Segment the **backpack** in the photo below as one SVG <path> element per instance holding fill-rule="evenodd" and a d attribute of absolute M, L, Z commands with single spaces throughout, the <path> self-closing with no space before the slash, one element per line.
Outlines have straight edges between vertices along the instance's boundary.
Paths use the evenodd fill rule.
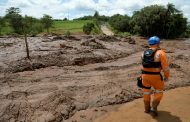
<path fill-rule="evenodd" d="M 157 51 L 161 49 L 151 50 L 153 49 L 147 49 L 146 51 L 145 49 L 142 59 L 142 64 L 144 68 L 160 68 L 161 66 L 161 62 L 155 62 L 154 60 L 154 56 Z"/>

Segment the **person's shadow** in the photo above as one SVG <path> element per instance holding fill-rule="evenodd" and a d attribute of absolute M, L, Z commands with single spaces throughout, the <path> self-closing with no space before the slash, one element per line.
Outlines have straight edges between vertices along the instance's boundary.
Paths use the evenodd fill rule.
<path fill-rule="evenodd" d="M 158 111 L 158 116 L 154 117 L 153 118 L 159 122 L 182 122 L 182 120 L 177 116 L 171 115 L 171 113 L 166 111 Z"/>

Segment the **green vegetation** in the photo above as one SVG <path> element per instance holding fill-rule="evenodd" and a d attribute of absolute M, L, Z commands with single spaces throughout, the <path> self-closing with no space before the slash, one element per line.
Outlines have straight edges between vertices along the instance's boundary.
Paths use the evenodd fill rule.
<path fill-rule="evenodd" d="M 92 16 L 86 16 L 75 19 L 73 20 L 95 20 L 95 19 L 102 22 L 108 22 L 110 17 L 103 15 L 99 15 L 98 11 L 95 11 L 94 15 Z"/>
<path fill-rule="evenodd" d="M 71 34 L 70 31 L 67 31 L 63 34 L 67 37 L 70 37 Z"/>
<path fill-rule="evenodd" d="M 2 32 L 2 29 L 4 28 L 5 24 L 4 18 L 0 17 L 0 36 Z"/>
<path fill-rule="evenodd" d="M 83 28 L 83 32 L 88 35 L 90 34 L 95 27 L 93 23 L 88 23 L 84 25 Z"/>
<path fill-rule="evenodd" d="M 49 32 L 49 28 L 52 27 L 53 21 L 51 16 L 44 14 L 44 15 L 41 20 L 43 26 L 47 31 L 48 34 Z"/>
<path fill-rule="evenodd" d="M 63 20 L 55 21 L 54 19 L 52 26 L 49 30 L 51 33 L 64 34 L 68 32 L 68 31 L 72 34 L 82 34 L 83 32 L 83 26 L 87 23 L 94 23 L 94 24 L 96 23 L 92 20 L 81 20 L 65 21 L 61 21 Z M 11 26 L 7 23 L 6 26 L 2 27 L 2 29 L 1 34 L 4 35 L 9 35 L 13 33 L 13 30 Z M 40 27 L 37 29 L 39 30 L 43 30 L 43 24 L 42 26 L 39 22 L 38 25 L 36 22 L 36 26 Z M 100 31 L 96 25 L 95 28 L 96 26 L 96 32 L 97 30 L 96 34 L 97 33 L 101 32 Z M 36 32 L 34 32 L 34 34 L 31 35 L 36 35 L 35 33 L 40 34 Z M 46 31 L 48 30 L 44 31 L 44 34 Z"/>
<path fill-rule="evenodd" d="M 183 36 L 181 37 L 190 38 L 190 23 L 188 23 L 186 32 L 182 35 Z"/>
<path fill-rule="evenodd" d="M 144 36 L 148 37 L 156 35 L 162 38 L 190 37 L 190 27 L 187 22 L 187 18 L 184 17 L 182 12 L 176 9 L 173 4 L 168 4 L 167 6 L 155 5 L 147 6 L 138 11 L 135 11 L 131 17 L 124 15 L 117 14 L 110 17 L 106 16 L 99 15 L 97 10 L 93 16 L 85 16 L 77 19 L 71 20 L 63 19 L 65 20 L 54 20 L 50 15 L 45 15 L 40 19 L 35 18 L 26 16 L 24 17 L 20 15 L 20 9 L 12 7 L 7 9 L 5 17 L 0 17 L 0 35 L 15 35 L 19 34 L 23 35 L 23 28 L 24 20 L 28 19 L 27 23 L 29 24 L 30 32 L 27 32 L 28 35 L 33 36 L 40 34 L 47 33 L 53 33 L 69 35 L 72 34 L 83 34 L 84 32 L 88 34 L 98 34 L 101 32 L 100 25 L 109 23 L 108 26 L 110 28 L 114 31 L 116 35 L 125 36 L 131 35 L 131 34 Z M 91 23 L 95 26 L 90 29 L 87 26 L 87 23 Z"/>
<path fill-rule="evenodd" d="M 0 29 L 2 33 L 0 33 L 2 35 L 23 35 L 27 34 L 31 36 L 35 36 L 41 32 L 43 31 L 43 27 L 41 22 L 40 20 L 30 16 L 21 16 L 20 11 L 20 10 L 21 9 L 12 7 L 6 10 L 6 15 L 0 19 L 1 23 L 0 25 Z M 2 23 L 2 18 L 4 22 Z"/>
<path fill-rule="evenodd" d="M 141 32 L 140 33 L 141 35 L 146 36 L 157 35 L 164 38 L 175 38 L 181 36 L 186 30 L 187 23 L 187 19 L 183 17 L 183 14 L 178 10 L 177 10 L 173 4 L 168 4 L 167 7 L 156 5 L 148 6 L 144 8 L 139 11 L 135 12 L 132 18 L 132 23 L 136 25 L 140 28 Z"/>
<path fill-rule="evenodd" d="M 26 31 L 28 35 L 33 36 L 35 36 L 41 33 L 53 33 L 69 35 L 72 34 L 82 34 L 83 32 L 83 26 L 87 23 L 93 23 L 95 26 L 92 32 L 92 34 L 96 34 L 100 33 L 99 25 L 97 24 L 95 20 L 76 20 L 70 21 L 66 19 L 62 20 L 53 20 L 51 16 L 44 14 L 44 16 L 40 19 L 39 19 L 32 17 L 27 16 L 23 17 L 21 16 L 20 12 L 21 12 L 19 8 L 11 7 L 6 10 L 6 14 L 4 17 L 0 17 L 0 35 L 24 35 L 23 30 L 24 25 L 26 25 L 25 20 L 27 20 L 27 25 L 29 24 L 28 28 L 30 29 L 30 32 Z"/>
<path fill-rule="evenodd" d="M 7 22 L 5 26 L 1 28 L 1 31 L 0 35 L 9 35 L 13 33 L 14 33 L 12 28 L 11 27 Z"/>
<path fill-rule="evenodd" d="M 187 36 L 189 32 L 187 30 L 187 19 L 184 17 L 182 12 L 176 9 L 174 5 L 172 4 L 168 4 L 167 7 L 162 6 L 158 5 L 153 5 L 142 8 L 140 11 L 135 11 L 132 17 L 128 17 L 127 15 L 115 15 L 111 17 L 110 18 L 109 22 L 110 24 L 114 29 L 115 30 L 119 32 L 128 32 L 133 34 L 137 34 L 148 37 L 155 35 L 156 35 L 162 38 L 175 38 L 183 36 L 186 33 Z"/>
<path fill-rule="evenodd" d="M 129 32 L 130 30 L 129 25 L 130 17 L 126 15 L 122 16 L 124 15 L 117 14 L 111 17 L 110 18 L 109 22 L 112 27 L 116 30 L 120 31 L 121 32 Z"/>
<path fill-rule="evenodd" d="M 83 26 L 87 23 L 94 23 L 94 21 L 92 20 L 75 20 L 71 21 L 54 21 L 53 23 L 53 27 L 49 30 L 53 33 L 63 34 L 68 31 L 72 34 L 79 34 L 83 33 Z"/>
<path fill-rule="evenodd" d="M 23 19 L 21 15 L 20 14 L 20 10 L 21 9 L 12 7 L 6 10 L 6 14 L 4 19 L 8 20 L 9 23 L 15 33 L 21 34 L 23 29 L 21 26 L 23 25 L 22 20 Z"/>
<path fill-rule="evenodd" d="M 131 33 L 127 32 L 116 32 L 115 35 L 121 37 L 126 37 L 131 36 Z"/>

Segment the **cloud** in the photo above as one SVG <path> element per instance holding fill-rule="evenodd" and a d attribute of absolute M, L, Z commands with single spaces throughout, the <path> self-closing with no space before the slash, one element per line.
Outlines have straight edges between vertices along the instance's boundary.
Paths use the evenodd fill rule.
<path fill-rule="evenodd" d="M 68 3 L 64 3 L 68 5 L 70 9 L 81 10 L 91 10 L 95 9 L 96 5 L 94 1 L 92 0 L 84 0 L 86 1 L 82 0 L 72 0 Z"/>
<path fill-rule="evenodd" d="M 62 19 L 69 16 L 71 18 L 82 17 L 80 16 L 87 15 L 93 15 L 96 10 L 102 15 L 106 15 L 110 16 L 117 13 L 122 14 L 127 14 L 131 16 L 133 12 L 134 11 L 139 10 L 145 6 L 156 4 L 163 5 L 167 5 L 168 3 L 172 3 L 177 6 L 175 7 L 180 10 L 184 13 L 184 14 L 189 20 L 190 22 L 190 16 L 189 12 L 190 8 L 190 1 L 188 0 L 136 0 L 45 0 L 47 1 L 41 0 L 0 0 L 0 16 L 4 16 L 5 14 L 6 9 L 10 7 L 18 7 L 22 10 L 22 15 L 27 15 L 34 16 L 38 18 L 42 17 L 44 13 L 45 14 L 49 14 L 54 18 L 58 18 Z"/>

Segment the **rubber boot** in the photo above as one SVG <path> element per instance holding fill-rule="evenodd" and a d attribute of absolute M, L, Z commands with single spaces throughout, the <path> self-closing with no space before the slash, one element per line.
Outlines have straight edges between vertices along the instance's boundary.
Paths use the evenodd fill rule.
<path fill-rule="evenodd" d="M 151 112 L 153 113 L 153 116 L 158 116 L 157 108 L 160 102 L 158 101 L 153 101 L 152 104 Z"/>
<path fill-rule="evenodd" d="M 144 103 L 145 111 L 143 112 L 148 113 L 150 112 L 150 107 L 151 109 L 150 105 L 150 101 L 144 101 Z"/>

